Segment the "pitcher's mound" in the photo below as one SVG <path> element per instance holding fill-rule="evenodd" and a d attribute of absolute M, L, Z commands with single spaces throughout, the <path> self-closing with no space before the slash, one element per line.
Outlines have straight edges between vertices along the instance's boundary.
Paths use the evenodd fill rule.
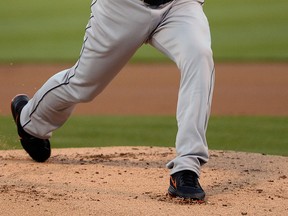
<path fill-rule="evenodd" d="M 284 157 L 247 153 L 220 151 L 210 151 L 210 161 L 203 167 L 200 181 L 207 194 L 205 202 L 199 203 L 169 197 L 166 192 L 169 184 L 169 171 L 165 168 L 165 164 L 175 157 L 175 148 L 143 147 L 106 147 L 102 148 L 53 149 L 51 158 L 46 163 L 37 163 L 32 161 L 23 150 L 0 151 L 0 188 L 1 198 L 0 207 L 2 215 L 92 215 L 211 215 L 286 215 L 288 211 L 288 158 Z"/>

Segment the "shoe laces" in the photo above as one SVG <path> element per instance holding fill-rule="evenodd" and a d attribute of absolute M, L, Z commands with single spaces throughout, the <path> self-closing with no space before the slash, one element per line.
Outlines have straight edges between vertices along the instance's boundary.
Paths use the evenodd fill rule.
<path fill-rule="evenodd" d="M 188 186 L 192 187 L 190 186 L 196 187 L 198 186 L 198 182 L 196 174 L 195 174 L 191 171 L 185 171 L 179 176 L 180 184 L 183 186 Z"/>

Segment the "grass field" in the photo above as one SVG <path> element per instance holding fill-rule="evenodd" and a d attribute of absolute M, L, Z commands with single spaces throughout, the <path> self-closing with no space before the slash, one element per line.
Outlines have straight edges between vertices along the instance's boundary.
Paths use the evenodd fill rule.
<path fill-rule="evenodd" d="M 75 61 L 78 57 L 82 42 L 85 26 L 90 14 L 90 0 L 63 0 L 59 1 L 53 0 L 48 1 L 36 0 L 16 1 L 0 1 L 0 24 L 1 28 L 0 41 L 0 62 L 46 62 L 55 61 L 59 62 L 68 61 Z M 204 9 L 210 21 L 212 37 L 212 43 L 215 59 L 219 61 L 226 61 L 230 60 L 239 61 L 287 61 L 288 57 L 288 30 L 287 26 L 288 14 L 288 1 L 284 0 L 280 0 L 276 2 L 268 0 L 256 0 L 252 1 L 244 0 L 219 0 L 215 1 L 206 1 Z M 167 58 L 149 46 L 143 46 L 136 54 L 132 60 L 137 62 L 142 61 L 167 61 Z"/>
<path fill-rule="evenodd" d="M 78 57 L 86 24 L 89 17 L 90 0 L 67 0 L 55 1 L 32 0 L 20 1 L 0 1 L 0 63 L 74 62 Z M 204 8 L 210 22 L 214 55 L 216 61 L 288 61 L 288 30 L 287 26 L 288 14 L 288 0 L 273 1 L 269 0 L 256 0 L 252 1 L 244 0 L 219 0 L 215 1 L 206 1 Z M 56 133 L 52 140 L 54 147 L 74 147 L 132 145 L 174 146 L 176 130 L 176 122 L 174 117 L 102 117 L 98 116 L 86 117 L 72 117 L 67 124 Z M 287 133 L 288 117 L 211 117 L 207 138 L 211 149 L 219 149 L 256 152 L 281 155 L 288 155 L 288 137 Z M 0 149 L 20 148 L 17 138 L 14 124 L 10 117 L 0 116 Z M 135 55 L 131 61 L 136 62 L 166 61 L 169 60 L 160 53 L 149 46 L 143 46 Z"/>
<path fill-rule="evenodd" d="M 287 26 L 288 14 L 288 1 L 284 0 L 277 1 L 277 3 L 269 0 L 258 0 L 254 1 L 244 0 L 235 0 L 231 1 L 227 0 L 219 0 L 215 1 L 206 1 L 205 9 L 210 22 L 212 37 L 212 43 L 216 59 L 216 60 L 253 61 L 257 60 L 266 61 L 281 60 L 288 61 L 288 30 Z"/>
<path fill-rule="evenodd" d="M 113 146 L 166 146 L 174 147 L 176 131 L 176 121 L 174 117 L 170 116 L 152 116 L 148 117 L 130 116 L 74 116 L 64 126 L 54 133 L 52 140 L 53 148 L 86 147 Z M 216 117 L 212 116 L 208 128 L 207 137 L 210 149 L 225 150 L 232 150 L 248 152 L 257 152 L 266 154 L 281 155 L 288 156 L 288 135 L 287 131 L 288 117 Z M 0 149 L 8 149 L 21 148 L 17 137 L 14 123 L 11 117 L 2 117 L 0 119 L 1 123 L 0 128 Z"/>

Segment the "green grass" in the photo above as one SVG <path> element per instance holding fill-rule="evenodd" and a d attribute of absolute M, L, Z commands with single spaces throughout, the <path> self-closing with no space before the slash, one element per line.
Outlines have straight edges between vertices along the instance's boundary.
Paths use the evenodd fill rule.
<path fill-rule="evenodd" d="M 58 1 L 54 0 L 46 1 L 32 0 L 20 1 L 11 0 L 0 2 L 0 62 L 4 63 L 31 62 L 52 62 L 75 61 L 78 57 L 82 42 L 85 27 L 90 14 L 90 0 L 75 1 L 65 0 Z M 276 2 L 269 0 L 256 0 L 252 1 L 248 0 L 218 0 L 216 1 L 207 1 L 203 7 L 210 21 L 212 37 L 212 43 L 215 59 L 219 61 L 267 61 L 288 61 L 288 29 L 287 25 L 288 15 L 288 0 L 279 0 Z M 144 61 L 148 62 L 155 61 L 167 61 L 168 59 L 159 52 L 149 46 L 144 45 L 135 55 L 131 61 L 136 62 Z"/>
<path fill-rule="evenodd" d="M 4 61 L 61 61 L 77 59 L 82 43 L 83 35 L 86 23 L 90 15 L 89 12 L 89 8 L 90 0 L 78 1 L 61 0 L 61 1 L 52 0 L 48 1 L 36 0 L 28 0 L 25 2 L 10 0 L 8 1 L 1 1 L 0 6 L 0 24 L 1 28 L 0 41 L 1 52 L 0 55 L 0 59 Z"/>
<path fill-rule="evenodd" d="M 215 53 L 216 59 L 223 60 L 247 60 L 252 61 L 257 60 L 268 61 L 279 60 L 288 61 L 288 29 L 287 25 L 288 15 L 288 1 L 284 0 L 280 0 L 276 2 L 269 0 L 256 0 L 252 1 L 248 0 L 218 0 L 216 1 L 207 1 L 205 8 L 210 23 L 212 35 L 212 46 Z"/>
<path fill-rule="evenodd" d="M 212 117 L 209 126 L 207 136 L 209 143 L 210 149 L 225 150 L 229 150 L 251 152 L 255 152 L 267 154 L 283 155 L 288 156 L 288 117 L 245 117 L 241 116 L 237 117 Z"/>
<path fill-rule="evenodd" d="M 88 147 L 111 146 L 167 146 L 174 147 L 176 131 L 177 130 L 175 117 L 171 116 L 102 116 L 72 116 L 64 126 L 55 132 L 52 141 L 53 148 Z M 210 149 L 225 150 L 230 150 L 288 156 L 288 117 L 218 117 L 212 116 L 208 128 L 207 137 Z M 2 116 L 0 119 L 0 149 L 11 149 L 20 148 L 15 130 L 15 126 L 11 117 L 6 117 Z"/>

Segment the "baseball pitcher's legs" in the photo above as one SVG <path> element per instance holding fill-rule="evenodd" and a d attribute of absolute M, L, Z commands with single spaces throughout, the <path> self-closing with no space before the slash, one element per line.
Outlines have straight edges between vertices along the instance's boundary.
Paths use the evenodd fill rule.
<path fill-rule="evenodd" d="M 214 82 L 214 65 L 212 55 L 210 33 L 208 22 L 203 12 L 201 4 L 196 1 L 190 0 L 179 0 L 174 2 L 174 5 L 166 16 L 163 23 L 156 30 L 151 42 L 151 44 L 175 61 L 180 70 L 180 86 L 178 98 L 177 113 L 178 131 L 176 139 L 176 145 L 177 157 L 166 165 L 171 169 L 171 175 L 184 170 L 189 170 L 193 172 L 198 176 L 200 175 L 200 166 L 208 161 L 208 149 L 205 135 L 209 116 Z"/>
<path fill-rule="evenodd" d="M 214 80 L 214 65 L 212 57 L 210 34 L 207 20 L 203 12 L 201 0 L 179 0 L 168 2 L 157 7 L 151 6 L 139 0 L 93 0 L 91 7 L 92 13 L 87 27 L 81 52 L 78 62 L 71 68 L 60 72 L 49 79 L 36 93 L 30 101 L 25 97 L 21 97 L 21 103 L 14 100 L 12 112 L 17 113 L 15 120 L 25 136 L 28 134 L 41 140 L 48 140 L 53 130 L 57 129 L 67 120 L 77 103 L 90 101 L 100 93 L 117 74 L 142 44 L 147 41 L 168 56 L 177 64 L 181 75 L 177 111 L 178 130 L 176 142 L 177 157 L 166 165 L 171 171 L 169 194 L 186 198 L 203 199 L 205 194 L 198 181 L 200 173 L 200 166 L 208 160 L 208 149 L 205 135 L 210 111 Z"/>

